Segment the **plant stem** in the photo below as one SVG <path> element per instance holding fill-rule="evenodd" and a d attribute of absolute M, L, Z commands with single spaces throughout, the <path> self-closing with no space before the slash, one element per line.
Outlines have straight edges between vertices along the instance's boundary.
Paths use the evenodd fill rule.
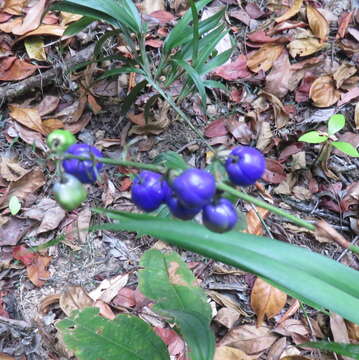
<path fill-rule="evenodd" d="M 316 227 L 312 224 L 275 206 L 270 204 L 266 202 L 251 196 L 243 192 L 239 191 L 232 187 L 222 182 L 216 184 L 218 189 L 225 191 L 239 198 L 255 205 L 262 208 L 269 210 L 269 211 L 287 219 L 293 223 L 312 231 L 315 231 Z"/>

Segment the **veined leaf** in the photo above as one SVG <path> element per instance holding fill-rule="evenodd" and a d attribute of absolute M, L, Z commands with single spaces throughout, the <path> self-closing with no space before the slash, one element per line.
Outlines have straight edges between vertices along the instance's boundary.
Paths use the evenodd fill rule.
<path fill-rule="evenodd" d="M 74 311 L 71 316 L 60 321 L 56 326 L 61 332 L 65 343 L 69 349 L 74 351 L 78 359 L 83 360 L 96 360 L 100 359 L 113 360 L 142 360 L 146 359 L 161 360 L 169 360 L 169 355 L 166 346 L 146 322 L 134 316 L 122 314 L 117 316 L 114 320 L 109 320 L 99 315 L 99 308 L 86 308 L 81 311 Z"/>
<path fill-rule="evenodd" d="M 321 255 L 314 253 L 302 248 L 268 238 L 233 231 L 225 234 L 218 234 L 211 232 L 198 224 L 176 220 L 162 219 L 143 214 L 136 214 L 96 208 L 96 212 L 106 214 L 111 218 L 118 220 L 116 223 L 104 224 L 94 228 L 96 229 L 110 229 L 115 231 L 126 230 L 157 237 L 169 243 L 253 273 L 261 277 L 276 287 L 290 295 L 316 308 L 330 309 L 352 322 L 359 323 L 359 313 L 354 310 L 359 307 L 359 287 L 358 272 Z"/>
<path fill-rule="evenodd" d="M 230 58 L 233 52 L 234 48 L 235 47 L 232 48 L 227 50 L 219 54 L 198 68 L 198 74 L 203 75 L 211 71 L 227 62 Z"/>
<path fill-rule="evenodd" d="M 328 140 L 328 137 L 320 134 L 318 131 L 311 131 L 307 133 L 302 135 L 298 140 L 299 141 L 301 141 L 309 143 L 313 143 L 315 144 L 324 142 Z"/>
<path fill-rule="evenodd" d="M 336 114 L 332 116 L 331 116 L 328 122 L 328 134 L 329 136 L 333 135 L 337 132 L 344 128 L 345 124 L 345 119 L 344 115 L 340 114 Z"/>
<path fill-rule="evenodd" d="M 359 153 L 357 149 L 351 144 L 347 142 L 346 142 L 335 141 L 331 143 L 334 147 L 348 155 L 352 156 L 353 157 L 359 157 Z"/>
<path fill-rule="evenodd" d="M 82 31 L 88 26 L 96 20 L 95 18 L 84 16 L 79 20 L 69 25 L 66 29 L 64 33 L 64 36 L 71 36 L 76 34 Z"/>

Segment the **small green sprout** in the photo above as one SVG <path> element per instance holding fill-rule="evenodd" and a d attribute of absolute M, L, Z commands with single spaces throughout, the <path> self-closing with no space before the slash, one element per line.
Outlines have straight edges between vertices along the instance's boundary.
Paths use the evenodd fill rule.
<path fill-rule="evenodd" d="M 332 146 L 344 153 L 350 156 L 355 157 L 359 157 L 359 153 L 357 149 L 351 144 L 347 142 L 340 141 L 336 141 L 335 134 L 345 127 L 345 119 L 344 115 L 340 114 L 336 114 L 331 116 L 328 122 L 328 127 L 327 132 L 311 131 L 307 133 L 302 135 L 298 140 L 303 142 L 315 144 L 324 143 L 328 143 Z"/>

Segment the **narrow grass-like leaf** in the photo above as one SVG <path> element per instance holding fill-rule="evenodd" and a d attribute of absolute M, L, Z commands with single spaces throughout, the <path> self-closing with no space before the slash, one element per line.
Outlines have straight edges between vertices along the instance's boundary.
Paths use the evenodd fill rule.
<path fill-rule="evenodd" d="M 314 348 L 322 350 L 326 350 L 332 352 L 334 352 L 338 354 L 350 357 L 350 358 L 359 360 L 359 345 L 348 344 L 338 343 L 332 342 L 320 341 L 318 342 L 310 342 L 302 344 L 299 346 Z"/>
<path fill-rule="evenodd" d="M 230 58 L 233 52 L 234 48 L 235 47 L 232 48 L 227 50 L 219 54 L 213 58 L 209 60 L 209 61 L 198 68 L 197 70 L 200 75 L 204 75 L 227 62 Z"/>
<path fill-rule="evenodd" d="M 105 72 L 95 80 L 101 80 L 109 77 L 116 76 L 120 74 L 127 73 L 137 73 L 143 75 L 144 75 L 144 73 L 141 69 L 133 67 L 132 67 L 125 66 L 121 67 L 109 70 Z"/>
<path fill-rule="evenodd" d="M 195 4 L 193 0 L 189 0 L 190 5 L 192 14 L 192 24 L 193 38 L 191 43 L 192 47 L 192 61 L 193 67 L 196 67 L 197 63 L 198 54 L 199 46 L 199 41 L 200 37 L 199 32 L 199 22 L 198 13 Z"/>
<path fill-rule="evenodd" d="M 95 57 L 98 57 L 101 53 L 103 46 L 106 41 L 107 40 L 112 37 L 115 36 L 119 35 L 121 32 L 121 30 L 119 29 L 115 29 L 117 30 L 108 31 L 102 36 L 97 40 L 94 52 Z"/>
<path fill-rule="evenodd" d="M 203 84 L 206 88 L 210 88 L 212 89 L 216 88 L 221 89 L 225 91 L 228 91 L 228 88 L 222 83 L 218 81 L 212 80 L 205 80 L 204 79 Z"/>
<path fill-rule="evenodd" d="M 66 36 L 71 36 L 76 34 L 82 31 L 88 26 L 95 21 L 97 20 L 91 17 L 85 16 L 79 20 L 69 25 L 66 29 L 63 35 Z"/>
<path fill-rule="evenodd" d="M 101 359 L 112 360 L 169 360 L 169 355 L 166 346 L 147 323 L 137 317 L 126 314 L 119 315 L 113 320 L 109 320 L 99 315 L 99 308 L 86 308 L 81 311 L 76 310 L 67 318 L 57 323 L 56 327 L 61 331 L 65 343 L 69 349 L 74 351 L 78 359 L 83 360 L 97 360 Z"/>
<path fill-rule="evenodd" d="M 157 237 L 172 244 L 234 266 L 253 273 L 262 277 L 290 295 L 301 300 L 306 303 L 317 308 L 329 309 L 349 320 L 359 324 L 359 313 L 355 311 L 359 306 L 359 279 L 358 272 L 323 256 L 295 246 L 268 238 L 233 231 L 225 234 L 218 234 L 211 232 L 198 224 L 173 220 L 156 218 L 147 215 L 96 209 L 96 210 L 120 221 L 113 224 L 104 224 L 99 227 L 118 231 L 123 230 L 132 231 Z"/>
<path fill-rule="evenodd" d="M 359 157 L 359 153 L 358 150 L 351 144 L 352 143 L 335 141 L 331 143 L 334 147 L 348 155 L 352 156 L 353 157 Z"/>
<path fill-rule="evenodd" d="M 136 99 L 141 92 L 145 87 L 147 85 L 147 81 L 145 80 L 143 80 L 134 87 L 129 94 L 125 98 L 121 108 L 121 115 L 126 115 L 129 110 L 134 103 L 135 103 Z"/>

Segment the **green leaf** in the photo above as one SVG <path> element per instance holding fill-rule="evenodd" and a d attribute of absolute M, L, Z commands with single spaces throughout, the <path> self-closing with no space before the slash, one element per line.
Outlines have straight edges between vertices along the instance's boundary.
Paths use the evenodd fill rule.
<path fill-rule="evenodd" d="M 96 58 L 101 54 L 103 47 L 103 46 L 106 41 L 107 40 L 112 37 L 115 36 L 119 35 L 121 32 L 121 30 L 119 29 L 115 29 L 117 30 L 108 31 L 102 36 L 97 40 L 96 45 L 94 51 L 94 55 Z"/>
<path fill-rule="evenodd" d="M 336 114 L 332 116 L 331 116 L 328 122 L 328 135 L 331 136 L 342 129 L 345 125 L 345 119 L 344 115 L 340 114 Z"/>
<path fill-rule="evenodd" d="M 234 47 L 232 48 L 227 50 L 219 54 L 198 68 L 198 74 L 203 75 L 222 65 L 227 62 L 230 58 L 234 49 Z"/>
<path fill-rule="evenodd" d="M 95 21 L 95 19 L 91 17 L 84 16 L 79 20 L 69 25 L 66 29 L 64 33 L 64 36 L 71 36 L 76 34 L 82 31 L 88 26 Z"/>
<path fill-rule="evenodd" d="M 184 170 L 188 168 L 189 168 L 188 164 L 186 163 L 181 155 L 175 152 L 171 151 L 167 151 L 158 155 L 154 160 L 153 163 L 156 164 L 162 165 L 167 168 L 170 169 L 175 169 L 173 170 L 180 169 Z"/>
<path fill-rule="evenodd" d="M 326 350 L 332 352 L 334 352 L 341 355 L 348 356 L 351 358 L 359 360 L 359 345 L 346 344 L 340 343 L 321 341 L 317 342 L 308 342 L 300 345 L 300 346 L 314 348 L 322 350 Z"/>
<path fill-rule="evenodd" d="M 21 208 L 21 204 L 19 200 L 16 196 L 12 195 L 9 201 L 9 208 L 12 215 L 14 216 L 19 212 Z"/>
<path fill-rule="evenodd" d="M 302 135 L 298 140 L 299 141 L 301 141 L 309 143 L 313 143 L 315 144 L 324 142 L 329 139 L 328 138 L 327 136 L 322 135 L 317 131 L 311 131 L 307 133 Z"/>
<path fill-rule="evenodd" d="M 133 67 L 123 66 L 123 67 L 112 69 L 105 72 L 100 76 L 96 79 L 97 81 L 102 80 L 109 77 L 116 76 L 120 74 L 127 73 L 132 73 L 132 72 L 144 75 L 143 71 L 137 68 Z"/>
<path fill-rule="evenodd" d="M 329 309 L 349 320 L 359 324 L 359 314 L 355 309 L 359 308 L 358 272 L 333 260 L 303 248 L 272 239 L 233 231 L 223 234 L 216 234 L 195 223 L 176 220 L 162 219 L 143 214 L 133 214 L 111 210 L 101 209 L 94 210 L 119 221 L 111 224 L 103 224 L 93 229 L 104 229 L 133 231 L 143 234 L 151 235 L 169 243 L 214 259 L 255 274 L 262 277 L 276 287 L 286 292 L 290 295 L 318 309 Z"/>
<path fill-rule="evenodd" d="M 121 115 L 126 115 L 129 110 L 131 107 L 135 102 L 137 97 L 146 86 L 147 84 L 147 80 L 143 80 L 134 87 L 129 94 L 125 98 L 121 108 Z"/>
<path fill-rule="evenodd" d="M 141 258 L 140 264 L 144 269 L 139 271 L 139 287 L 142 293 L 147 297 L 156 302 L 152 309 L 163 315 L 170 316 L 175 322 L 190 348 L 192 360 L 208 360 L 213 358 L 215 345 L 213 332 L 210 327 L 211 315 L 211 309 L 207 301 L 207 297 L 201 288 L 197 285 L 196 280 L 192 273 L 177 253 L 173 252 L 168 254 L 164 254 L 157 250 L 147 250 Z"/>
<path fill-rule="evenodd" d="M 348 155 L 352 156 L 353 157 L 359 157 L 359 153 L 357 149 L 351 144 L 347 142 L 343 142 L 335 141 L 331 143 L 334 147 Z"/>
<path fill-rule="evenodd" d="M 56 327 L 61 331 L 65 343 L 69 349 L 75 352 L 77 358 L 81 360 L 97 360 L 101 359 L 112 360 L 169 360 L 169 355 L 166 346 L 147 323 L 137 317 L 125 314 L 119 315 L 113 320 L 109 320 L 99 316 L 99 308 L 86 308 L 81 311 L 74 311 L 71 316 L 57 323 Z"/>

